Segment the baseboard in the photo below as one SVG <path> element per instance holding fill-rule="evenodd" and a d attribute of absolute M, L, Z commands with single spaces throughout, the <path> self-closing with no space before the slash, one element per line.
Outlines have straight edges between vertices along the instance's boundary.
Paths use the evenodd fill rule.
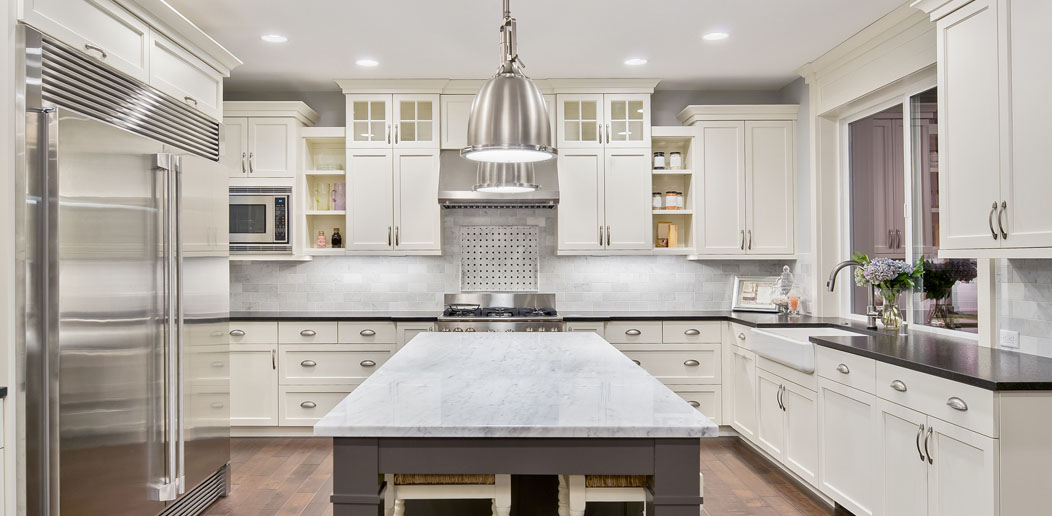
<path fill-rule="evenodd" d="M 303 427 L 293 427 L 287 426 L 283 427 L 277 426 L 235 426 L 230 429 L 230 437 L 313 437 L 313 427 L 309 426 Z"/>

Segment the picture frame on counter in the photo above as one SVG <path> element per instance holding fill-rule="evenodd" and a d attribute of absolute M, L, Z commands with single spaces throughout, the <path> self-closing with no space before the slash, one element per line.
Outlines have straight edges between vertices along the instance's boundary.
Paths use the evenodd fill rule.
<path fill-rule="evenodd" d="M 761 312 L 767 312 L 774 313 L 778 312 L 778 308 L 772 301 L 773 295 L 778 276 L 735 276 L 734 287 L 734 297 L 732 303 L 732 311 Z"/>

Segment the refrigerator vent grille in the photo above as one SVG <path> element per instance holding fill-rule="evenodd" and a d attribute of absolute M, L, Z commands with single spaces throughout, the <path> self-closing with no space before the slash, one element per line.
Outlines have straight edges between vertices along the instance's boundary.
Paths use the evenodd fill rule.
<path fill-rule="evenodd" d="M 219 123 L 200 113 L 189 106 L 137 80 L 99 63 L 87 55 L 44 35 L 42 50 L 42 94 L 44 99 L 118 127 L 159 141 L 214 161 L 219 160 Z"/>
<path fill-rule="evenodd" d="M 157 516 L 196 516 L 203 513 L 205 509 L 215 501 L 227 494 L 227 489 L 229 466 L 224 467 L 203 481 L 195 488 L 180 498 Z"/>
<path fill-rule="evenodd" d="M 235 187 L 233 186 L 228 188 L 231 194 L 292 194 L 292 187 Z"/>

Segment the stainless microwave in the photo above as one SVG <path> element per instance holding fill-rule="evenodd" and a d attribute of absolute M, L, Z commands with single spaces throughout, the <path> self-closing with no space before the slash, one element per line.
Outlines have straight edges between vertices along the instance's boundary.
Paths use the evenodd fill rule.
<path fill-rule="evenodd" d="M 230 253 L 292 253 L 289 218 L 292 187 L 230 187 L 229 204 Z"/>

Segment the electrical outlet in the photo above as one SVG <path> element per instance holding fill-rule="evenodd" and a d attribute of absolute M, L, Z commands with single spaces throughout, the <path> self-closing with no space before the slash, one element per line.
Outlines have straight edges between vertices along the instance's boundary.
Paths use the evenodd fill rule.
<path fill-rule="evenodd" d="M 1019 332 L 1015 331 L 1002 329 L 1000 330 L 999 343 L 1000 347 L 1007 348 L 1017 349 L 1020 347 L 1019 340 Z"/>

